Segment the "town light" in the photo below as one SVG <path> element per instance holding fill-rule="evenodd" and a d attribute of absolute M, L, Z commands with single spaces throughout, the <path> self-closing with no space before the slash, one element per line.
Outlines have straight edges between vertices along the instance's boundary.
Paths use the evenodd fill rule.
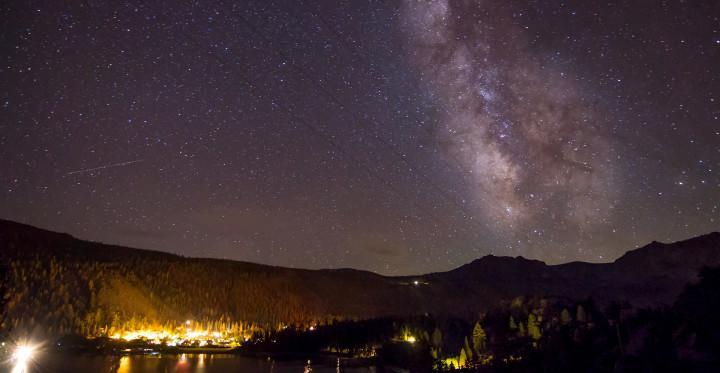
<path fill-rule="evenodd" d="M 17 362 L 28 362 L 32 357 L 34 352 L 34 348 L 30 346 L 26 345 L 20 345 L 16 347 L 16 348 L 13 354 L 13 359 Z"/>
<path fill-rule="evenodd" d="M 14 365 L 12 372 L 15 373 L 22 373 L 27 372 L 28 368 L 28 364 L 32 359 L 35 351 L 35 347 L 29 345 L 23 344 L 17 346 L 13 352 L 12 358 Z"/>

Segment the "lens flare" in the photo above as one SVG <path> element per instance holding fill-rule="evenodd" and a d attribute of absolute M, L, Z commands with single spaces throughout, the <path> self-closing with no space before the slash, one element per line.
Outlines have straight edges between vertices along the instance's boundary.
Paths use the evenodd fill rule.
<path fill-rule="evenodd" d="M 16 347 L 12 355 L 13 368 L 12 373 L 23 373 L 28 372 L 28 365 L 33 358 L 35 354 L 35 347 L 30 345 L 25 344 L 21 344 Z"/>

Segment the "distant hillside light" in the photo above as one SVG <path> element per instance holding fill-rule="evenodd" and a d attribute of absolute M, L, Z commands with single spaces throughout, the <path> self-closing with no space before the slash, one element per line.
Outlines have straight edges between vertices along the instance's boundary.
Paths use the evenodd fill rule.
<path fill-rule="evenodd" d="M 119 340 L 123 340 L 127 342 L 139 340 L 154 345 L 181 346 L 196 345 L 203 346 L 209 344 L 218 347 L 227 348 L 231 348 L 239 346 L 242 340 L 248 341 L 249 336 L 236 326 L 218 325 L 217 321 L 199 322 L 189 320 L 176 326 L 168 325 L 163 326 L 159 325 L 148 325 L 135 329 L 123 330 L 108 336 L 112 339 Z"/>

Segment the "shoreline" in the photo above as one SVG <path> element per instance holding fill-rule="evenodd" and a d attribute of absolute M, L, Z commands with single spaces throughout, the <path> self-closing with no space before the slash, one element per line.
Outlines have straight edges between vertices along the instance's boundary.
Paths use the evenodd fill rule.
<path fill-rule="evenodd" d="M 186 355 L 224 355 L 261 360 L 271 360 L 279 362 L 295 362 L 311 360 L 324 365 L 332 365 L 339 364 L 346 367 L 368 367 L 377 365 L 377 357 L 360 357 L 328 352 L 309 353 L 305 352 L 283 352 L 249 351 L 244 350 L 240 347 L 175 347 L 155 348 L 151 346 L 124 348 L 68 348 L 56 347 L 45 351 L 55 354 L 69 354 L 81 356 L 114 356 L 118 357 L 129 356 L 150 356 L 173 355 L 179 356 Z"/>

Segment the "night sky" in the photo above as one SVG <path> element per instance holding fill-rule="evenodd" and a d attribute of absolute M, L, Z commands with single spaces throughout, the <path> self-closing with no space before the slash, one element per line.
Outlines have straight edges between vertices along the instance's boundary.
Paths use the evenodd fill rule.
<path fill-rule="evenodd" d="M 224 258 L 303 268 L 354 267 L 392 275 L 448 270 L 487 254 L 521 256 L 557 263 L 577 260 L 604 262 L 652 240 L 671 241 L 720 230 L 720 1 L 439 1 L 435 2 L 395 1 L 88 1 L 3 1 L 0 17 L 0 216 L 92 240 L 195 256 Z"/>

